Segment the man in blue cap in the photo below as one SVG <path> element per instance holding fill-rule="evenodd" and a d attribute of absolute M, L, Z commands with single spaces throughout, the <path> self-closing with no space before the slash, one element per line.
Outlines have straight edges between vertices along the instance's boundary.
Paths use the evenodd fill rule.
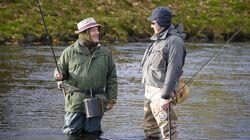
<path fill-rule="evenodd" d="M 175 26 L 171 24 L 172 18 L 173 17 L 171 12 L 168 8 L 164 7 L 158 7 L 153 10 L 152 15 L 147 19 L 151 22 L 151 26 L 154 30 L 154 34 L 150 39 L 154 42 L 149 45 L 145 52 L 142 62 L 142 68 L 143 76 L 142 81 L 145 85 L 144 115 L 144 123 L 143 125 L 146 136 L 150 139 L 159 139 L 161 134 L 163 139 L 169 139 L 169 126 L 168 115 L 169 115 L 167 111 L 170 104 L 174 104 L 170 100 L 173 94 L 177 88 L 179 84 L 179 79 L 182 74 L 182 68 L 185 61 L 186 51 L 184 43 L 185 35 L 181 26 Z M 177 136 L 177 116 L 173 105 L 170 106 L 171 130 L 171 138 L 176 140 Z"/>

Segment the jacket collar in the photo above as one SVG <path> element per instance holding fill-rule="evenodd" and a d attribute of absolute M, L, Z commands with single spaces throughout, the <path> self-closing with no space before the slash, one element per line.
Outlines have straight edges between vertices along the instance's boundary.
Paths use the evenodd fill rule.
<path fill-rule="evenodd" d="M 79 42 L 79 40 L 77 40 L 73 45 L 73 50 L 80 53 L 87 55 L 91 55 L 87 47 L 85 46 L 81 46 Z M 100 48 L 101 46 L 99 43 L 98 45 L 94 50 L 94 51 Z"/>
<path fill-rule="evenodd" d="M 159 33 L 160 34 L 154 34 L 150 39 L 154 41 L 158 40 L 162 40 L 167 38 L 169 31 L 169 29 L 168 29 L 164 31 Z"/>

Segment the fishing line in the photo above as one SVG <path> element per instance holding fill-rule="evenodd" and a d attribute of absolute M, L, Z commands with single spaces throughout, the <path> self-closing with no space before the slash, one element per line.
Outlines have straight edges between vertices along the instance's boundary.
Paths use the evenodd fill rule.
<path fill-rule="evenodd" d="M 210 58 L 196 73 L 192 76 L 186 84 L 186 85 L 190 83 L 189 87 L 190 89 L 193 84 L 198 78 L 202 72 L 211 61 L 221 52 L 224 48 L 228 46 L 228 45 L 237 34 L 245 28 L 245 25 L 243 25 L 240 29 L 231 36 L 222 48 L 221 48 L 211 57 Z M 181 88 L 182 89 L 184 86 Z"/>

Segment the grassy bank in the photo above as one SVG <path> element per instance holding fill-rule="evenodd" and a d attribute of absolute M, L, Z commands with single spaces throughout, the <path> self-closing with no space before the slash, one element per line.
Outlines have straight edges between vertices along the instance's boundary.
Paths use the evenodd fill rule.
<path fill-rule="evenodd" d="M 188 35 L 188 40 L 219 40 L 227 38 L 235 32 L 244 24 L 246 24 L 246 28 L 241 32 L 238 38 L 239 41 L 249 40 L 250 30 L 250 4 L 249 0 L 181 0 L 97 0 L 39 0 L 45 15 L 45 20 L 49 31 L 53 38 L 54 43 L 59 44 L 69 43 L 73 41 L 78 37 L 75 33 L 76 27 L 76 23 L 87 17 L 93 17 L 97 19 L 97 21 L 103 25 L 102 30 L 104 35 L 102 39 L 106 42 L 112 43 L 116 41 L 124 42 L 145 41 L 154 31 L 150 28 L 150 24 L 146 19 L 150 14 L 153 9 L 157 6 L 169 6 L 175 15 L 173 22 L 174 24 L 183 23 L 185 31 Z M 44 42 L 46 37 L 44 28 L 37 4 L 35 0 L 0 0 L 0 20 L 1 24 L 0 29 L 0 43 L 2 44 L 7 42 L 14 43 L 21 43 Z"/>

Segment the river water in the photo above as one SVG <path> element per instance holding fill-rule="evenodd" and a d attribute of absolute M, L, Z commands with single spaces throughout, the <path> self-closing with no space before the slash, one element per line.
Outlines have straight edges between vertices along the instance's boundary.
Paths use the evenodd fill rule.
<path fill-rule="evenodd" d="M 9 46 L 0 46 L 0 139 L 8 140 L 47 139 L 54 140 L 65 139 L 65 135 L 62 135 L 61 128 L 63 124 L 64 108 L 64 98 L 62 93 L 56 89 L 56 84 L 52 78 L 54 66 L 54 60 L 49 46 Z M 176 106 L 178 115 L 179 139 L 185 140 L 190 139 L 207 139 L 211 140 L 224 139 L 250 139 L 250 60 L 250 43 L 233 43 L 219 54 L 208 66 L 202 73 L 191 89 L 191 97 L 183 103 Z M 144 135 L 142 127 L 143 117 L 143 110 L 144 86 L 140 83 L 142 75 L 140 68 L 140 64 L 146 44 L 128 44 L 121 46 L 113 46 L 109 47 L 112 51 L 117 64 L 119 88 L 118 101 L 114 109 L 106 113 L 103 119 L 102 127 L 104 132 L 104 138 L 117 140 L 138 140 L 143 139 Z M 222 43 L 214 44 L 194 44 L 190 43 L 186 46 L 188 52 L 184 69 L 184 78 L 188 79 L 223 45 Z M 54 49 L 58 59 L 65 46 L 59 46 Z"/>

